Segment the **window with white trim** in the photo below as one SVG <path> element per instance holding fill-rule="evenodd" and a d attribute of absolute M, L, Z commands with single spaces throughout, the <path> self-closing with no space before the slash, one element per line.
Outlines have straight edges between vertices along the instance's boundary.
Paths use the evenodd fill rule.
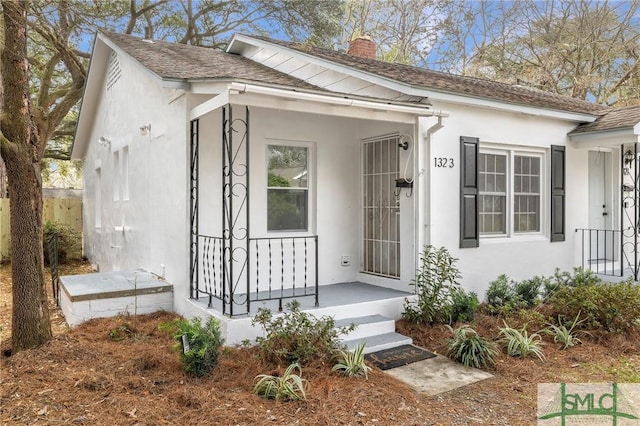
<path fill-rule="evenodd" d="M 486 236 L 496 235 L 501 236 L 508 236 L 522 234 L 540 233 L 542 228 L 542 173 L 543 155 L 539 153 L 505 150 L 480 150 L 478 161 L 478 189 L 479 193 L 478 224 L 480 234 Z"/>
<path fill-rule="evenodd" d="M 309 181 L 308 177 L 309 163 L 309 148 L 305 146 L 287 145 L 267 145 L 267 231 L 308 231 L 309 213 Z"/>

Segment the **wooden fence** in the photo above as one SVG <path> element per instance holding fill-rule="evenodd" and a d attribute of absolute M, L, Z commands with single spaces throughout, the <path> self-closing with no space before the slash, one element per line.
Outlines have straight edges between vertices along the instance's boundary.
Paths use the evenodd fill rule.
<path fill-rule="evenodd" d="M 79 198 L 43 198 L 43 222 L 56 221 L 70 226 L 79 232 L 83 231 L 82 218 L 82 200 Z M 8 259 L 10 252 L 10 221 L 9 210 L 10 200 L 6 198 L 0 198 L 0 260 Z"/>

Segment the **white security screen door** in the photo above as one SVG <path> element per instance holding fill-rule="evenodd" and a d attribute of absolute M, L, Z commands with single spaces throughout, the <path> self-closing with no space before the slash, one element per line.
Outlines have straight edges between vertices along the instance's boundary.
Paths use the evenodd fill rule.
<path fill-rule="evenodd" d="M 395 190 L 396 180 L 399 176 L 399 135 L 393 135 L 363 141 L 363 272 L 387 277 L 400 278 L 400 234 L 399 230 L 400 214 L 399 200 Z"/>

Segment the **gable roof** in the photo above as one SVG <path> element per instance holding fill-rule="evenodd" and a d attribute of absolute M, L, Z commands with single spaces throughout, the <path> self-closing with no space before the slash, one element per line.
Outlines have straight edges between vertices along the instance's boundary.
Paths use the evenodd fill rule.
<path fill-rule="evenodd" d="M 579 125 L 576 129 L 569 133 L 571 135 L 612 130 L 614 129 L 618 130 L 631 129 L 640 123 L 640 106 L 625 107 L 627 108 L 612 109 L 605 114 L 599 117 L 593 122 Z"/>
<path fill-rule="evenodd" d="M 104 36 L 125 52 L 162 79 L 177 80 L 228 79 L 252 81 L 282 86 L 290 86 L 318 91 L 320 88 L 304 81 L 273 69 L 241 56 L 224 52 L 218 49 L 194 46 L 156 40 L 146 40 L 133 36 L 111 32 L 101 31 Z"/>
<path fill-rule="evenodd" d="M 435 91 L 503 102 L 563 111 L 582 114 L 599 115 L 606 111 L 606 107 L 582 100 L 526 87 L 506 84 L 489 80 L 451 74 L 408 65 L 384 62 L 377 60 L 358 57 L 332 50 L 315 47 L 299 43 L 282 41 L 260 36 L 244 36 L 296 51 L 305 54 L 370 74 L 400 82 L 412 87 L 429 89 Z"/>

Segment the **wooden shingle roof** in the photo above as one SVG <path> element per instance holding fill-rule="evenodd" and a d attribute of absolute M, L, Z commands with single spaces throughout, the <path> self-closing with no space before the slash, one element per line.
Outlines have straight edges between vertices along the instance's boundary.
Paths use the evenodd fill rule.
<path fill-rule="evenodd" d="M 134 36 L 110 32 L 101 31 L 106 37 L 121 49 L 158 76 L 164 79 L 194 80 L 203 79 L 238 79 L 269 84 L 316 90 L 320 88 L 303 81 L 238 55 L 227 53 L 218 49 L 194 46 L 155 40 L 145 40 Z"/>
<path fill-rule="evenodd" d="M 616 129 L 630 129 L 640 123 L 640 106 L 634 106 L 625 108 L 613 109 L 599 117 L 593 122 L 580 125 L 570 133 L 570 135 L 611 130 Z"/>

